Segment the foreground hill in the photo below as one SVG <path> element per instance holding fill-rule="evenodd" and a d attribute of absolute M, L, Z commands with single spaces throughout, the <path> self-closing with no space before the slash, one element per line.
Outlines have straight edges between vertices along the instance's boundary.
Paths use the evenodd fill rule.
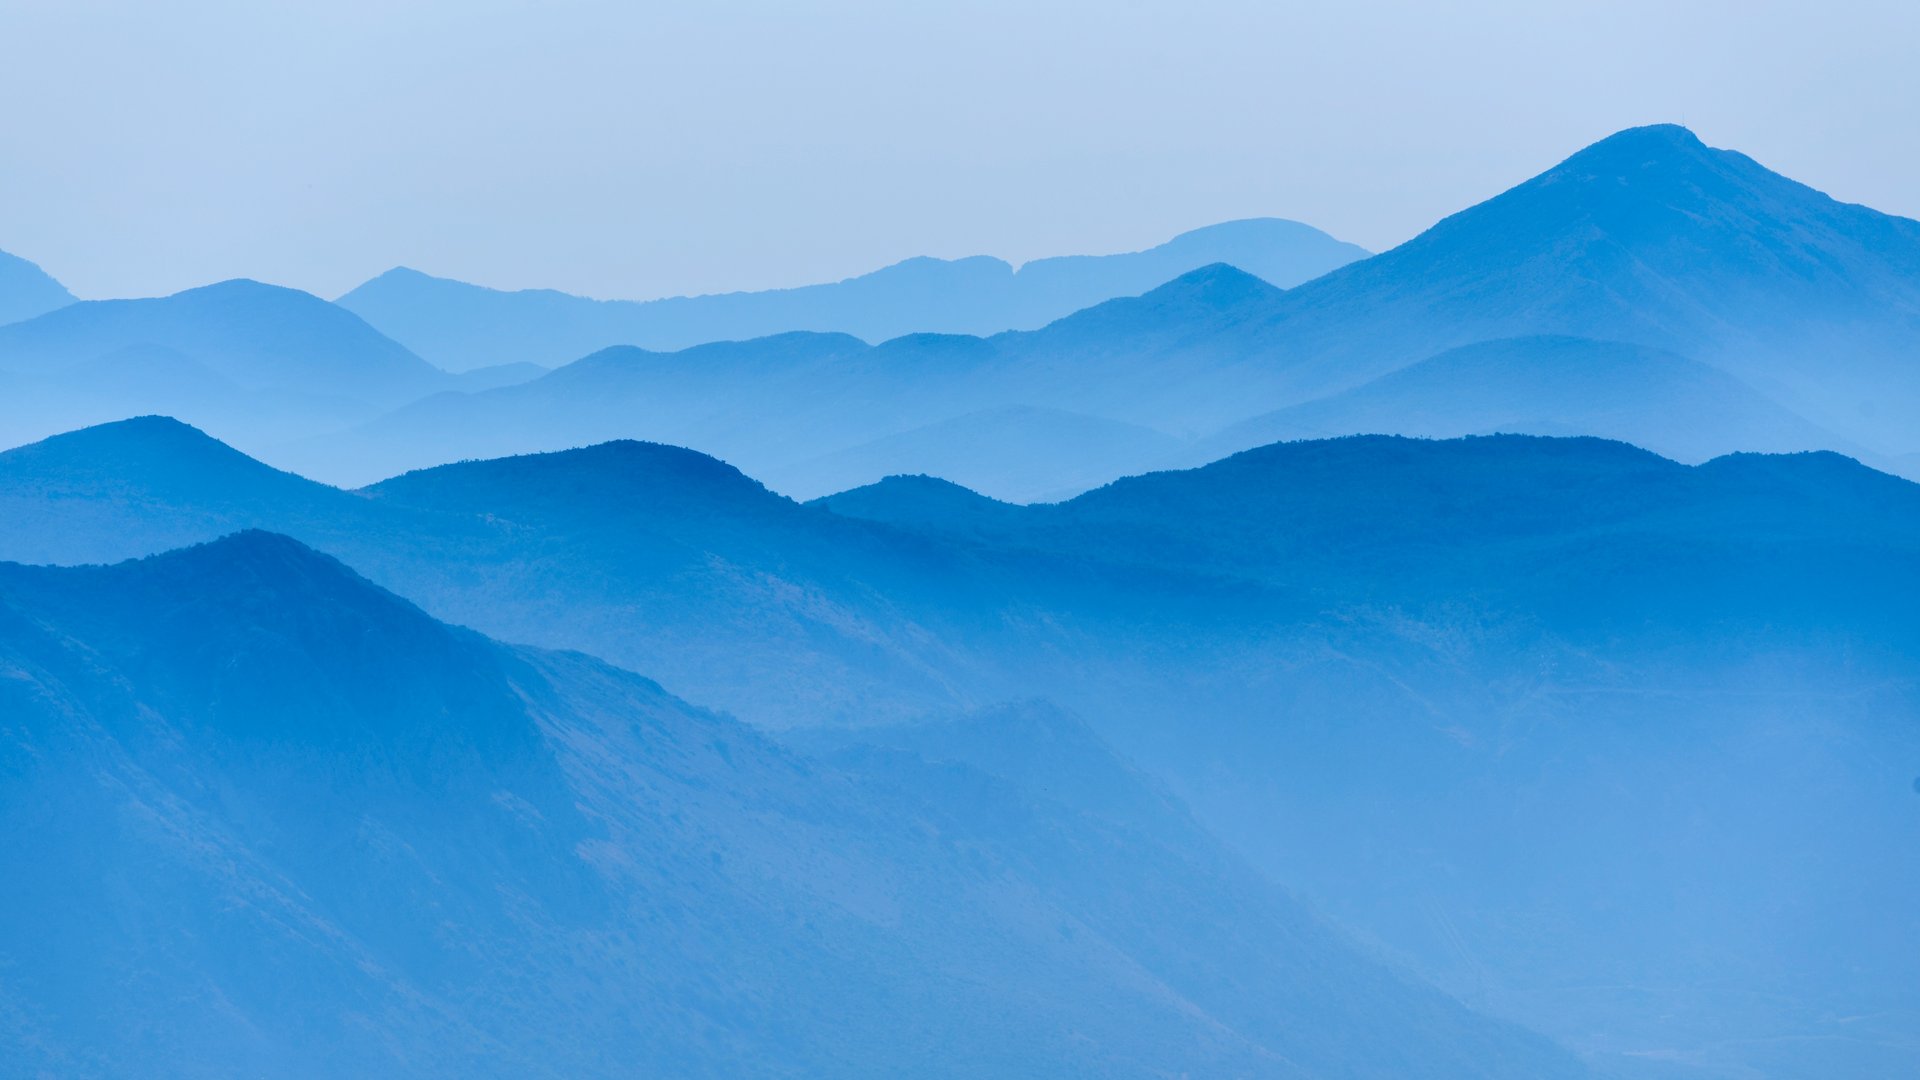
<path fill-rule="evenodd" d="M 1149 250 L 1116 255 L 1046 258 L 1015 267 L 996 258 L 914 259 L 844 281 L 789 289 L 665 299 L 645 302 L 591 300 L 549 290 L 504 292 L 396 268 L 339 297 L 338 303 L 438 365 L 454 371 L 518 361 L 553 367 L 617 344 L 661 351 L 796 331 L 845 333 L 873 343 L 912 333 L 991 334 L 1010 329 L 1031 329 L 1113 297 L 1135 295 L 1201 266 L 1226 261 L 1283 288 L 1298 284 L 1368 254 L 1301 223 L 1277 219 L 1250 219 L 1194 230 Z"/>
<path fill-rule="evenodd" d="M 1568 1041 L 1609 1069 L 1669 1060 L 1693 1077 L 1899 1075 L 1920 1062 L 1915 863 L 1884 857 L 1916 841 L 1912 778 L 1920 756 L 1919 487 L 1831 454 L 1739 455 L 1689 467 L 1616 442 L 1510 436 L 1441 441 L 1359 438 L 1268 446 L 1201 469 L 1136 477 L 1055 506 L 1010 506 L 923 477 L 799 506 L 703 454 L 635 443 L 430 469 L 351 493 L 248 465 L 253 503 L 216 501 L 187 482 L 194 470 L 113 468 L 116 453 L 153 461 L 209 440 L 156 419 L 87 432 L 0 457 L 1 553 L 64 561 L 122 556 L 251 523 L 291 532 L 444 617 L 514 640 L 594 651 L 769 728 L 862 726 L 1040 696 L 1072 710 L 1189 804 L 1206 827 L 1455 994 Z"/>
<path fill-rule="evenodd" d="M 333 561 L 280 536 L 246 532 L 207 546 L 105 569 L 0 566 L 0 866 L 9 882 L 0 929 L 0 1046 L 14 1067 L 63 1074 L 539 1075 L 1158 1075 L 1524 1077 L 1581 1075 L 1565 1054 L 1386 972 L 1213 844 L 1168 802 L 1135 802 L 1126 814 L 935 769 L 906 758 L 829 768 L 777 748 L 741 725 L 692 708 L 644 680 L 580 656 L 511 648 L 436 622 Z M 1095 743 L 1052 755 L 1061 777 L 1110 778 L 1115 765 Z"/>

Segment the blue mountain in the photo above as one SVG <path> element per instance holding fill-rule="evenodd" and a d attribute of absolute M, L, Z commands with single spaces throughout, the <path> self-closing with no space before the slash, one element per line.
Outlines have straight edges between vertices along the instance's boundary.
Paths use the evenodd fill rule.
<path fill-rule="evenodd" d="M 1784 1077 L 1899 1074 L 1920 1057 L 1902 1019 L 1917 1007 L 1906 931 L 1914 865 L 1884 856 L 1910 836 L 1920 647 L 1910 613 L 1920 600 L 1920 488 L 1833 454 L 1734 455 L 1689 467 L 1617 442 L 1511 436 L 1450 440 L 1359 438 L 1267 446 L 1197 470 L 1134 477 L 1057 505 L 1013 506 L 922 478 L 800 506 L 702 454 L 636 443 L 435 468 L 350 493 L 251 468 L 263 492 L 254 508 L 208 504 L 177 469 L 89 492 L 82 468 L 56 484 L 40 477 L 111 433 L 103 429 L 0 458 L 7 520 L 0 551 L 98 558 L 104 534 L 124 553 L 258 521 L 345 559 L 438 617 L 541 646 L 583 649 L 653 673 L 676 690 L 773 729 L 876 725 L 1040 696 L 1071 710 L 1186 803 L 1206 828 L 1446 989 L 1485 1010 L 1565 1039 L 1606 1068 L 1657 1058 Z"/>
<path fill-rule="evenodd" d="M 1075 256 L 1035 260 L 1017 268 L 988 256 L 953 260 L 917 258 L 836 283 L 770 291 L 674 298 L 647 302 L 591 300 L 549 290 L 502 292 L 397 267 L 345 294 L 337 302 L 448 371 L 527 360 L 550 368 L 617 344 L 672 351 L 712 341 L 754 338 L 792 331 L 838 332 L 875 342 L 913 333 L 990 334 L 1009 329 L 1031 329 L 1112 297 L 1138 294 L 1197 267 L 1226 261 L 1282 287 L 1298 284 L 1368 254 L 1306 225 L 1279 219 L 1249 219 L 1194 230 L 1146 251 L 1104 256 Z"/>
<path fill-rule="evenodd" d="M 35 264 L 0 250 L 0 325 L 29 319 L 72 303 L 75 299 L 67 289 Z"/>
<path fill-rule="evenodd" d="M 1183 448 L 1180 458 L 1195 466 L 1278 441 L 1382 433 L 1437 439 L 1497 433 L 1564 435 L 1600 433 L 1691 464 L 1738 451 L 1779 453 L 1835 448 L 1883 466 L 1881 459 L 1779 405 L 1724 371 L 1667 351 L 1616 342 L 1549 336 L 1485 341 L 1452 349 L 1349 390 L 1240 422 Z"/>
<path fill-rule="evenodd" d="M 697 447 L 778 483 L 784 492 L 810 497 L 899 471 L 960 464 L 977 483 L 1008 497 L 1035 497 L 1103 480 L 1175 447 L 1170 431 L 1152 420 L 1112 419 L 1143 399 L 1182 400 L 1216 367 L 1211 342 L 1193 339 L 1195 326 L 1221 326 L 1258 318 L 1281 290 L 1232 267 L 1213 264 L 1131 299 L 1097 305 L 1034 333 L 974 337 L 917 333 L 872 347 L 848 335 L 797 333 L 662 353 L 626 347 L 603 350 L 531 382 L 480 394 L 438 394 L 361 427 L 276 451 L 276 461 L 331 481 L 358 484 L 407 468 L 632 437 Z M 1005 448 L 1002 440 L 1034 449 L 1029 455 Z M 1077 446 L 1074 430 L 1092 437 Z"/>
<path fill-rule="evenodd" d="M 1621 438 L 1696 460 L 1735 450 L 1835 449 L 1896 467 L 1913 451 L 1920 382 L 1907 359 L 1920 335 L 1920 224 L 1837 201 L 1673 126 L 1626 130 L 1395 248 L 1283 290 L 1226 265 L 1199 267 L 1141 295 L 1108 300 L 1034 330 L 982 337 L 918 334 L 870 346 L 848 337 L 785 335 L 673 353 L 609 349 L 532 384 L 415 404 L 357 430 L 286 449 L 281 463 L 345 483 L 465 456 L 559 449 L 594 439 L 633 437 L 691 445 L 731 460 L 798 497 L 938 465 L 999 498 L 1049 497 L 1141 469 L 1148 444 L 1188 440 L 1156 463 L 1184 466 L 1270 438 L 1355 432 L 1449 435 L 1507 430 Z M 1084 445 L 1020 459 L 961 418 L 1021 415 L 1065 414 L 1090 435 Z M 951 426 L 957 436 L 941 460 L 922 450 Z M 1006 443 L 1040 445 L 1045 427 L 1023 429 Z M 1140 436 L 1116 442 L 1114 423 Z"/>
<path fill-rule="evenodd" d="M 256 448 L 287 438 L 356 423 L 429 393 L 461 385 L 346 311 L 303 292 L 246 281 L 232 281 L 153 299 L 78 302 L 0 329 L 0 371 L 12 379 L 18 392 L 0 410 L 0 441 L 21 442 L 75 426 L 149 412 L 179 413 Z"/>
<path fill-rule="evenodd" d="M 1660 125 L 1621 131 L 1491 200 L 1449 217 L 1409 242 L 1286 296 L 1254 343 L 1277 356 L 1296 397 L 1346 388 L 1459 344 L 1548 333 L 1625 342 L 1673 351 L 1722 368 L 1839 433 L 1893 452 L 1910 449 L 1906 421 L 1920 398 L 1912 367 L 1902 361 L 1920 327 L 1920 223 L 1839 201 L 1766 169 L 1741 153 L 1710 148 L 1683 127 Z"/>
<path fill-rule="evenodd" d="M 65 569 L 0 565 L 1 867 L 5 872 L 0 1041 L 12 1066 L 70 1074 L 296 1073 L 309 1076 L 854 1075 L 1163 1075 L 1180 1068 L 1257 1077 L 1573 1077 L 1585 1073 L 1565 1052 L 1393 974 L 1213 843 L 1169 802 L 1136 800 L 1127 814 L 1004 790 L 978 801 L 964 776 L 929 789 L 913 760 L 822 765 L 588 657 L 509 647 L 443 624 L 286 537 L 245 532 L 209 545 L 120 566 Z M 1056 745 L 1049 761 L 1075 792 L 1111 783 L 1112 760 L 1085 742 Z"/>

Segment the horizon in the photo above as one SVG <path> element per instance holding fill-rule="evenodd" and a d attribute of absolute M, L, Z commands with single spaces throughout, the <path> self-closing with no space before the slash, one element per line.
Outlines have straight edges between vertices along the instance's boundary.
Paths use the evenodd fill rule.
<path fill-rule="evenodd" d="M 1549 14 L 1508 2 L 1443 13 L 1402 2 L 1305 15 L 1225 2 L 1178 14 L 1144 7 L 1091 20 L 1070 6 L 980 18 L 971 9 L 890 11 L 848 1 L 799 13 L 763 3 L 634 12 L 603 5 L 418 5 L 398 13 L 366 3 L 308 4 L 268 13 L 208 2 L 158 13 L 122 2 L 21 7 L 0 15 L 0 83 L 16 101 L 60 101 L 21 113 L 0 144 L 0 248 L 36 263 L 85 299 L 150 296 L 241 276 L 334 297 L 395 266 L 501 289 L 546 288 L 597 298 L 639 300 L 834 282 L 910 258 L 988 255 L 1017 265 L 1046 256 L 1139 251 L 1196 227 L 1248 217 L 1287 217 L 1377 252 L 1623 128 L 1673 121 L 1842 199 L 1913 217 L 1920 163 L 1877 133 L 1909 129 L 1920 114 L 1920 82 L 1896 46 L 1920 30 L 1920 13 L 1870 2 L 1819 15 L 1716 4 L 1674 14 L 1645 4 Z"/>

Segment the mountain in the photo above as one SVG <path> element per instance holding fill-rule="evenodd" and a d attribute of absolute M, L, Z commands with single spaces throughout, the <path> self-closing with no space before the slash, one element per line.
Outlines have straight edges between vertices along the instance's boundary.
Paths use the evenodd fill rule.
<path fill-rule="evenodd" d="M 1920 403 L 1920 379 L 1906 358 L 1920 326 L 1920 223 L 1837 201 L 1732 151 L 1710 148 L 1681 126 L 1659 125 L 1618 132 L 1499 196 L 1447 218 L 1411 241 L 1285 296 L 1250 348 L 1271 353 L 1297 398 L 1346 388 L 1459 344 L 1548 333 L 1620 341 L 1673 351 L 1720 367 L 1822 425 L 1888 453 L 1911 449 L 1911 419 Z"/>
<path fill-rule="evenodd" d="M 154 299 L 79 302 L 0 329 L 0 369 L 21 380 L 23 393 L 0 412 L 0 436 L 19 442 L 72 426 L 162 410 L 178 413 L 254 445 L 365 420 L 377 413 L 448 386 L 446 376 L 346 311 L 306 293 L 247 281 L 231 281 Z"/>
<path fill-rule="evenodd" d="M 774 725 L 809 718 L 895 718 L 974 699 L 955 680 L 965 670 L 976 688 L 995 686 L 949 638 L 965 637 L 959 625 L 922 625 L 917 616 L 952 610 L 938 596 L 966 589 L 1021 605 L 1005 572 L 967 553 L 891 536 L 891 531 L 806 510 L 714 459 L 678 448 L 626 442 L 561 453 L 457 464 L 398 477 L 361 492 L 346 492 L 274 470 L 175 420 L 148 418 L 79 431 L 0 454 L 0 509 L 14 525 L 0 540 L 0 558 L 64 564 L 112 561 L 154 553 L 249 527 L 284 532 L 351 564 L 442 618 L 513 640 L 591 651 L 620 663 L 644 667 L 677 688 L 708 690 L 707 701 Z M 773 669 L 790 673 L 785 685 L 757 677 Z"/>
<path fill-rule="evenodd" d="M 0 325 L 26 320 L 72 303 L 75 299 L 67 289 L 35 264 L 0 250 Z"/>
<path fill-rule="evenodd" d="M 1164 436 L 1189 432 L 1132 418 L 1139 400 L 1179 400 L 1214 367 L 1209 339 L 1194 330 L 1256 319 L 1281 291 L 1231 266 L 1203 267 L 1137 297 L 1096 305 L 1037 332 L 978 337 L 918 334 L 870 346 L 848 335 L 796 333 L 661 353 L 626 347 L 605 349 L 534 381 L 489 392 L 429 397 L 358 428 L 275 449 L 275 462 L 335 482 L 359 485 L 395 471 L 465 458 L 562 449 L 602 440 L 637 437 L 700 448 L 802 495 L 818 495 L 841 483 L 933 467 L 965 469 L 970 479 L 997 495 L 1024 499 L 1089 486 L 1177 447 Z M 1014 427 L 1032 454 L 1011 453 L 994 427 Z M 1044 420 L 1049 414 L 1071 418 L 1065 430 Z"/>
<path fill-rule="evenodd" d="M 1368 254 L 1308 226 L 1280 219 L 1249 219 L 1194 230 L 1146 251 L 1104 256 L 1075 256 L 1035 260 L 1017 268 L 987 256 L 953 260 L 917 258 L 840 282 L 780 290 L 673 298 L 647 302 L 591 300 L 549 290 L 502 292 L 397 267 L 340 297 L 338 303 L 448 371 L 521 361 L 555 366 L 617 344 L 670 351 L 714 341 L 763 337 L 796 330 L 845 333 L 873 343 L 912 333 L 991 334 L 1008 329 L 1030 329 L 1112 297 L 1137 294 L 1200 266 L 1226 261 L 1282 287 L 1296 285 Z"/>
<path fill-rule="evenodd" d="M 1227 265 L 1201 266 L 1142 294 L 1107 300 L 1036 329 L 977 338 L 921 333 L 869 347 L 851 338 L 785 335 L 671 354 L 611 349 L 520 387 L 411 406 L 355 430 L 275 451 L 277 463 L 347 484 L 464 455 L 553 450 L 600 438 L 641 438 L 690 445 L 726 458 L 800 496 L 819 493 L 807 463 L 861 458 L 863 479 L 930 468 L 915 432 L 1016 409 L 1072 413 L 1090 436 L 1015 464 L 993 439 L 965 438 L 938 465 L 998 498 L 1065 494 L 1146 467 L 1134 442 L 1117 443 L 1096 423 L 1123 424 L 1193 442 L 1156 462 L 1181 466 L 1273 436 L 1351 431 L 1449 435 L 1498 429 L 1623 437 L 1694 459 L 1732 450 L 1831 449 L 1893 464 L 1919 449 L 1920 373 L 1908 362 L 1920 333 L 1920 224 L 1835 200 L 1674 126 L 1625 130 L 1393 249 L 1282 290 Z M 1704 412 L 1683 418 L 1636 382 L 1647 375 Z M 1599 401 L 1579 401 L 1572 386 L 1596 390 Z M 1405 378 L 1360 389 L 1418 364 Z M 1334 419 L 1349 409 L 1362 430 Z"/>
<path fill-rule="evenodd" d="M 1260 625 L 1166 623 L 1107 663 L 1053 655 L 1047 695 L 1108 716 L 1105 733 L 1166 777 L 1211 827 L 1472 1003 L 1550 1031 L 1632 1075 L 1873 1075 L 1905 1071 L 1920 1046 L 1899 1030 L 1920 1008 L 1880 948 L 1920 932 L 1899 899 L 1917 879 L 1879 854 L 1915 835 L 1910 764 L 1920 759 L 1920 642 L 1904 609 L 1920 599 L 1920 488 L 1830 454 L 1736 455 L 1689 468 L 1616 443 L 1501 436 L 1444 442 L 1367 437 L 1265 447 L 1195 471 L 1137 476 L 1053 507 L 998 504 L 925 478 L 898 478 L 815 505 L 989 550 L 1017 550 L 1233 576 L 1249 594 L 1263 587 L 1313 596 L 1305 617 L 1277 602 Z"/>
<path fill-rule="evenodd" d="M 1485 1011 L 1554 1035 L 1608 1070 L 1697 1077 L 1901 1075 L 1918 1062 L 1913 863 L 1884 856 L 1913 842 L 1912 762 L 1920 759 L 1920 644 L 1910 612 L 1920 600 L 1920 487 L 1829 453 L 1729 456 L 1691 467 L 1607 440 L 1502 436 L 1441 441 L 1372 437 L 1272 445 L 1200 469 L 1132 477 L 1057 505 L 1001 504 L 930 479 L 899 479 L 804 506 L 701 454 L 637 443 L 434 468 L 359 491 L 267 489 L 251 516 L 349 562 L 440 618 L 541 646 L 583 649 L 654 674 L 673 689 L 775 730 L 888 725 L 1036 697 L 1070 710 L 1185 803 L 1207 830 L 1420 974 Z M 107 534 L 122 551 L 242 524 L 250 511 L 207 506 L 172 468 L 133 489 L 35 479 L 102 438 L 81 431 L 28 468 L 0 456 L 8 521 L 0 552 L 97 552 Z M 160 458 L 136 443 L 114 452 Z"/>
<path fill-rule="evenodd" d="M 1568 1054 L 1392 974 L 1204 837 L 1171 803 L 1137 800 L 1134 815 L 1036 798 L 945 771 L 934 789 L 912 760 L 823 766 L 663 693 L 657 685 L 582 656 L 508 647 L 435 620 L 285 537 L 245 532 L 206 546 L 107 568 L 0 567 L 0 825 L 7 919 L 0 921 L 0 1046 L 16 1067 L 69 1074 L 578 1075 L 1162 1075 L 1520 1077 L 1583 1075 Z M 1086 741 L 1055 747 L 1054 768 L 1105 783 L 1115 766 Z"/>
<path fill-rule="evenodd" d="M 1181 459 L 1196 466 L 1274 442 L 1378 432 L 1437 439 L 1498 432 L 1559 435 L 1590 434 L 1625 441 L 1676 460 L 1695 463 L 1739 450 L 1778 453 L 1831 448 L 1851 451 L 1854 457 L 1872 456 L 1776 404 L 1727 373 L 1675 354 L 1641 346 L 1564 337 L 1534 337 L 1481 342 L 1452 349 L 1347 391 L 1246 420 L 1184 448 Z"/>

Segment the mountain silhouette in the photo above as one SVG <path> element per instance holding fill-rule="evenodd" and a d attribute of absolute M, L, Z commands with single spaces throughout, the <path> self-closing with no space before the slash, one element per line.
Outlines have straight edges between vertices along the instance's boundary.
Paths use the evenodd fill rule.
<path fill-rule="evenodd" d="M 65 287 L 33 263 L 0 250 L 0 325 L 26 320 L 72 303 L 76 300 Z"/>
<path fill-rule="evenodd" d="M 548 450 L 619 436 L 684 444 L 724 457 L 800 498 L 824 494 L 826 484 L 939 468 L 998 498 L 1056 497 L 1150 466 L 1183 466 L 1272 437 L 1352 432 L 1449 435 L 1500 430 L 1591 435 L 1628 440 L 1695 460 L 1734 450 L 1832 449 L 1900 469 L 1919 448 L 1909 418 L 1920 413 L 1920 379 L 1906 359 L 1920 336 L 1920 224 L 1829 198 L 1733 152 L 1708 148 L 1682 127 L 1625 130 L 1390 250 L 1283 290 L 1227 265 L 1200 266 L 1156 288 L 1095 304 L 1034 330 L 973 337 L 919 333 L 868 347 L 852 338 L 785 335 L 671 353 L 609 350 L 519 387 L 416 404 L 354 430 L 274 451 L 282 464 L 348 484 L 457 457 Z M 1089 434 L 1083 445 L 1016 459 L 960 418 L 1015 415 L 1005 410 L 1070 413 Z M 1114 441 L 1106 422 L 1160 433 L 1192 444 L 1143 463 L 1144 441 Z M 945 429 L 957 436 L 942 458 L 923 448 Z M 860 459 L 862 476 L 826 464 Z M 1509 343 L 1535 341 L 1526 363 Z"/>
<path fill-rule="evenodd" d="M 1583 1076 L 1570 1055 L 1391 973 L 1210 841 L 1170 803 L 1139 803 L 1150 818 L 1108 825 L 1056 800 L 953 801 L 908 761 L 823 766 L 588 657 L 509 647 L 444 624 L 289 538 L 254 531 L 131 564 L 70 569 L 0 565 L 0 747 L 8 764 L 0 859 L 9 881 L 0 1036 L 15 1064 L 66 1071 L 295 1071 L 308 1075 L 611 1075 L 638 1069 L 676 1074 L 975 1075 L 980 1069 L 1149 1076 L 1199 1064 L 1247 1076 L 1304 1077 L 1335 1061 L 1348 1076 Z M 1053 768 L 1099 785 L 1114 771 L 1095 743 L 1058 746 Z M 1184 827 L 1185 850 L 1154 839 Z"/>
<path fill-rule="evenodd" d="M 1897 427 L 1920 399 L 1912 368 L 1900 360 L 1920 326 L 1920 223 L 1841 202 L 1766 169 L 1741 153 L 1710 148 L 1683 127 L 1660 125 L 1621 131 L 1491 200 L 1449 217 L 1409 242 L 1286 296 L 1260 341 L 1281 357 L 1297 394 L 1340 389 L 1454 346 L 1488 339 L 1550 333 L 1622 341 L 1674 351 L 1721 367 L 1834 431 L 1894 450 L 1910 450 Z"/>
<path fill-rule="evenodd" d="M 1009 329 L 1030 329 L 1112 297 L 1137 294 L 1202 265 L 1228 261 L 1283 288 L 1308 280 L 1368 253 L 1300 223 L 1278 219 L 1249 219 L 1193 230 L 1155 248 L 1129 254 L 1038 259 L 1017 268 L 986 256 L 954 260 L 917 258 L 840 282 L 789 289 L 675 298 L 644 302 L 591 300 L 549 290 L 502 292 L 397 267 L 340 297 L 337 302 L 448 371 L 522 361 L 552 367 L 617 344 L 669 351 L 718 340 L 740 340 L 799 330 L 845 333 L 872 342 L 921 332 L 987 335 Z"/>
<path fill-rule="evenodd" d="M 1214 366 L 1207 341 L 1189 342 L 1194 325 L 1227 325 L 1258 317 L 1280 290 L 1233 267 L 1210 264 L 1136 297 L 1097 305 L 1037 332 L 983 338 L 918 333 L 872 347 L 848 335 L 800 333 L 660 353 L 626 347 L 603 350 L 531 382 L 483 393 L 436 395 L 359 428 L 276 451 L 279 462 L 329 480 L 352 484 L 452 459 L 559 449 L 644 433 L 647 439 L 701 448 L 807 497 L 847 483 L 963 460 L 976 482 L 1010 498 L 1067 492 L 1151 461 L 1155 448 L 1174 449 L 1151 423 L 1109 419 L 1143 396 L 1175 400 Z M 1056 468 L 1049 453 L 1017 454 L 1003 449 L 983 426 L 1064 413 L 1094 444 L 1080 447 L 1040 423 L 1020 437 L 1028 441 L 1051 438 L 1063 460 Z M 942 442 L 970 431 L 974 449 Z"/>
<path fill-rule="evenodd" d="M 0 441 L 17 443 L 67 429 L 141 413 L 176 414 L 254 448 L 332 428 L 348 427 L 411 400 L 459 384 L 339 307 L 302 292 L 242 280 L 226 282 L 154 299 L 79 302 L 0 329 L 0 371 L 9 374 L 17 390 L 0 408 Z"/>
<path fill-rule="evenodd" d="M 1909 829 L 1920 648 L 1910 611 L 1920 600 L 1920 487 L 1833 454 L 1733 455 L 1692 467 L 1607 440 L 1504 436 L 1438 441 L 1377 436 L 1275 445 L 1194 470 L 1145 474 L 1051 506 L 997 503 L 930 479 L 895 480 L 808 506 L 791 502 L 720 462 L 676 448 L 635 443 L 435 468 L 349 493 L 250 468 L 262 494 L 253 508 L 209 502 L 185 480 L 197 466 L 102 475 L 95 489 L 62 459 L 108 460 L 103 433 L 125 454 L 161 459 L 179 430 L 150 422 L 0 455 L 0 556 L 79 561 L 120 556 L 259 523 L 346 560 L 441 619 L 539 646 L 581 649 L 648 672 L 675 690 L 774 729 L 893 724 L 1039 696 L 1070 710 L 1184 801 L 1203 825 L 1469 1003 L 1568 1040 L 1598 1061 L 1655 1050 L 1776 1076 L 1901 1073 L 1914 1057 L 1897 1019 L 1913 1006 L 1910 949 L 1888 945 L 1916 882 L 1912 863 L 1883 857 Z M 1789 1052 L 1807 1039 L 1827 1049 L 1809 1060 Z M 1725 997 L 1729 977 L 1752 993 Z"/>

